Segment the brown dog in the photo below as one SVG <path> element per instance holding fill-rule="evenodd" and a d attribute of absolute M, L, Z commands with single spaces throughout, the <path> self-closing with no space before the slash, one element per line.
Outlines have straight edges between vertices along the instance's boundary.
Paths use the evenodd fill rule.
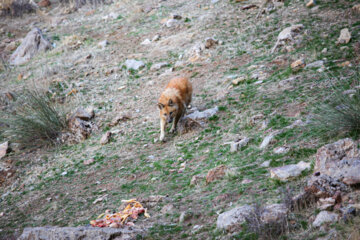
<path fill-rule="evenodd" d="M 161 95 L 158 102 L 158 106 L 160 110 L 160 128 L 161 132 L 160 135 L 160 140 L 164 142 L 166 124 L 174 122 L 171 129 L 170 132 L 175 132 L 176 130 L 177 124 L 181 117 L 185 114 L 187 106 L 191 103 L 192 97 L 192 86 L 188 78 L 184 77 L 178 77 L 170 80 L 170 81 Z"/>

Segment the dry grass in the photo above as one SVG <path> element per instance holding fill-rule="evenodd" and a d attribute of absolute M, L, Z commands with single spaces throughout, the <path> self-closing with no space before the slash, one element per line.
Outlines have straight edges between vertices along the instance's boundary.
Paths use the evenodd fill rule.
<path fill-rule="evenodd" d="M 32 147 L 38 145 L 55 144 L 59 135 L 66 127 L 66 120 L 65 115 L 59 108 L 45 93 L 34 90 L 26 90 L 16 102 L 15 105 L 15 114 L 8 114 L 7 118 L 0 119 L 0 121 L 8 127 L 2 132 L 2 135 L 14 142 L 20 143 L 24 146 Z"/>

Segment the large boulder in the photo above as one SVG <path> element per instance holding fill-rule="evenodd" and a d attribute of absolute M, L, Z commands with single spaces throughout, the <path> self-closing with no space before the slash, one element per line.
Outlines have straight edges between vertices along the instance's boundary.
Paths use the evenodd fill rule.
<path fill-rule="evenodd" d="M 243 223 L 253 218 L 260 218 L 256 219 L 262 224 L 266 224 L 279 222 L 285 218 L 286 218 L 288 211 L 287 207 L 283 204 L 271 204 L 259 209 L 252 205 L 246 205 L 240 206 L 225 212 L 219 215 L 217 219 L 217 228 L 225 230 L 230 232 L 234 232 L 240 230 Z"/>
<path fill-rule="evenodd" d="M 29 32 L 23 40 L 19 47 L 16 50 L 10 57 L 10 64 L 14 65 L 18 65 L 26 63 L 29 60 L 40 52 L 42 52 L 51 49 L 52 47 L 51 43 L 43 36 L 42 31 L 38 28 L 34 28 Z"/>
<path fill-rule="evenodd" d="M 141 236 L 143 233 L 140 229 L 120 228 L 108 228 L 86 227 L 37 227 L 31 228 L 25 228 L 22 234 L 17 240 L 36 240 L 40 239 L 55 240 L 102 240 L 128 240 L 137 239 L 137 236 Z"/>
<path fill-rule="evenodd" d="M 347 138 L 346 139 L 342 139 L 334 143 L 326 145 L 318 149 L 316 156 L 316 161 L 314 170 L 321 174 L 325 174 L 332 177 L 340 180 L 346 184 L 351 185 L 360 183 L 360 152 L 357 146 L 359 144 L 351 139 Z"/>

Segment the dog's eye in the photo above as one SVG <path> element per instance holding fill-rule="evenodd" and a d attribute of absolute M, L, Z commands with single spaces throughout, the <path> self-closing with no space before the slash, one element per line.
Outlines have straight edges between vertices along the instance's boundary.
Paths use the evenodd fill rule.
<path fill-rule="evenodd" d="M 170 115 L 174 114 L 172 113 L 174 112 L 170 112 Z"/>

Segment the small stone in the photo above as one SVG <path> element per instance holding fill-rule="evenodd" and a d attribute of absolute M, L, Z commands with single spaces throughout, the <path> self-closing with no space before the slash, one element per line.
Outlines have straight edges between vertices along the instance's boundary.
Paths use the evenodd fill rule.
<path fill-rule="evenodd" d="M 356 94 L 357 92 L 357 90 L 353 89 L 348 89 L 350 90 L 346 90 L 341 93 L 344 95 Z"/>
<path fill-rule="evenodd" d="M 324 54 L 327 53 L 328 49 L 326 48 L 325 48 L 320 52 Z"/>
<path fill-rule="evenodd" d="M 306 65 L 305 60 L 303 59 L 299 59 L 295 61 L 291 64 L 291 68 L 294 70 L 298 70 L 305 67 Z"/>
<path fill-rule="evenodd" d="M 226 170 L 229 168 L 224 165 L 220 165 L 208 171 L 206 178 L 206 182 L 207 184 L 219 179 L 223 178 L 225 176 Z"/>
<path fill-rule="evenodd" d="M 273 152 L 277 154 L 284 154 L 288 152 L 289 150 L 289 148 L 287 147 L 278 147 L 274 149 Z"/>
<path fill-rule="evenodd" d="M 167 26 L 165 27 L 171 28 L 176 27 L 180 25 L 180 21 L 175 19 L 171 19 L 167 20 L 165 24 Z"/>
<path fill-rule="evenodd" d="M 247 10 L 255 8 L 258 8 L 258 6 L 254 4 L 247 4 L 249 5 L 245 5 L 241 7 L 241 10 Z"/>
<path fill-rule="evenodd" d="M 335 213 L 333 213 L 326 211 L 321 211 L 316 217 L 313 223 L 314 228 L 315 227 L 319 227 L 325 223 L 329 223 L 336 222 L 338 219 L 339 215 Z"/>
<path fill-rule="evenodd" d="M 208 49 L 216 45 L 216 43 L 217 45 L 219 41 L 214 39 L 215 38 L 206 38 L 205 41 L 205 48 Z"/>
<path fill-rule="evenodd" d="M 84 160 L 83 164 L 86 165 L 88 165 L 94 162 L 95 161 L 92 157 L 92 159 Z"/>
<path fill-rule="evenodd" d="M 240 183 L 243 184 L 248 184 L 253 182 L 253 181 L 249 179 L 245 179 Z"/>
<path fill-rule="evenodd" d="M 7 45 L 4 50 L 6 52 L 11 52 L 15 50 L 17 48 L 16 43 L 17 42 L 13 41 Z"/>
<path fill-rule="evenodd" d="M 319 68 L 324 67 L 324 61 L 320 60 L 313 62 L 305 66 L 305 69 L 312 68 Z"/>
<path fill-rule="evenodd" d="M 141 45 L 147 45 L 151 44 L 151 43 L 150 39 L 145 39 L 142 43 L 141 41 Z"/>
<path fill-rule="evenodd" d="M 311 164 L 302 161 L 297 164 L 293 164 L 275 168 L 270 169 L 271 178 L 275 178 L 283 181 L 287 181 L 288 179 L 297 177 L 298 176 L 305 170 L 310 170 L 311 166 Z"/>
<path fill-rule="evenodd" d="M 238 84 L 243 82 L 247 79 L 244 77 L 238 77 L 240 78 L 233 79 L 232 82 L 233 85 L 238 85 Z"/>
<path fill-rule="evenodd" d="M 154 36 L 152 40 L 152 41 L 156 41 L 160 40 L 161 36 L 158 34 Z"/>
<path fill-rule="evenodd" d="M 231 142 L 230 145 L 230 152 L 233 153 L 237 151 L 238 146 L 236 142 Z"/>
<path fill-rule="evenodd" d="M 98 47 L 101 47 L 103 50 L 108 44 L 109 46 L 109 42 L 106 40 L 104 40 L 98 43 Z"/>
<path fill-rule="evenodd" d="M 218 111 L 218 107 L 216 105 L 216 107 L 205 110 L 200 112 L 201 111 L 196 111 L 184 117 L 185 118 L 189 118 L 194 120 L 203 119 L 207 119 L 215 115 Z"/>
<path fill-rule="evenodd" d="M 260 149 L 264 149 L 273 141 L 274 137 L 282 132 L 283 131 L 276 130 L 278 131 L 275 131 L 266 136 L 263 140 L 260 146 Z"/>
<path fill-rule="evenodd" d="M 112 135 L 111 131 L 109 131 L 105 133 L 102 137 L 100 141 L 100 144 L 103 145 L 108 144 L 110 142 L 111 136 Z"/>
<path fill-rule="evenodd" d="M 117 125 L 120 121 L 126 121 L 132 118 L 131 117 L 131 116 L 127 114 L 121 113 L 122 114 L 118 114 L 108 125 L 109 127 L 113 127 Z"/>
<path fill-rule="evenodd" d="M 74 114 L 73 113 L 71 117 L 69 118 L 71 119 L 78 118 L 82 120 L 87 121 L 91 120 L 94 116 L 94 112 L 89 112 L 87 111 L 82 108 L 78 108 Z"/>
<path fill-rule="evenodd" d="M 310 0 L 306 5 L 306 7 L 310 8 L 314 6 L 315 6 L 316 3 L 315 0 Z"/>
<path fill-rule="evenodd" d="M 269 167 L 271 162 L 272 161 L 268 160 L 264 162 L 259 166 L 264 167 Z"/>
<path fill-rule="evenodd" d="M 350 42 L 351 38 L 351 33 L 350 33 L 348 28 L 345 28 L 341 30 L 340 35 L 337 41 L 337 44 L 346 44 Z"/>
<path fill-rule="evenodd" d="M 154 71 L 156 70 L 160 70 L 162 68 L 169 66 L 169 63 L 167 62 L 161 62 L 156 64 L 155 64 L 151 66 L 150 70 Z"/>
<path fill-rule="evenodd" d="M 174 19 L 178 20 L 182 19 L 182 16 L 178 14 L 174 13 L 172 15 L 171 13 L 171 18 Z"/>
<path fill-rule="evenodd" d="M 2 159 L 9 151 L 9 142 L 5 142 L 1 144 L 0 145 L 0 159 Z"/>
<path fill-rule="evenodd" d="M 127 59 L 124 64 L 125 64 L 126 68 L 129 69 L 138 70 L 144 67 L 145 65 L 146 64 L 142 61 L 140 61 L 133 59 Z"/>
<path fill-rule="evenodd" d="M 179 217 L 179 223 L 183 223 L 188 220 L 191 219 L 191 218 L 193 214 L 190 212 L 188 212 L 184 211 L 183 213 L 182 211 Z"/>
<path fill-rule="evenodd" d="M 194 175 L 191 180 L 190 185 L 199 185 L 205 178 L 205 176 L 201 175 Z"/>

